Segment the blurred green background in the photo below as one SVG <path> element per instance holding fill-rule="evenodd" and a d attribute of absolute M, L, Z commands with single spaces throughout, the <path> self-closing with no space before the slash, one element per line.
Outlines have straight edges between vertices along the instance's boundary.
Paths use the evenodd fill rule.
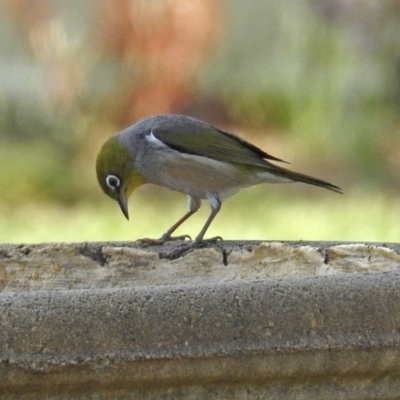
<path fill-rule="evenodd" d="M 345 191 L 343 196 L 305 185 L 265 185 L 243 192 L 224 204 L 208 235 L 222 235 L 226 239 L 399 241 L 400 231 L 400 1 L 360 0 L 220 0 L 81 0 L 0 0 L 0 227 L 0 242 L 135 240 L 141 237 L 158 237 L 187 210 L 186 196 L 148 185 L 135 192 L 130 201 L 130 223 L 125 220 L 117 204 L 105 196 L 97 184 L 94 167 L 97 152 L 107 137 L 143 117 L 159 113 L 181 113 L 200 118 L 246 138 L 276 156 L 291 162 L 290 168 L 335 183 Z M 204 204 L 202 210 L 177 232 L 197 235 L 209 212 L 209 206 Z"/>

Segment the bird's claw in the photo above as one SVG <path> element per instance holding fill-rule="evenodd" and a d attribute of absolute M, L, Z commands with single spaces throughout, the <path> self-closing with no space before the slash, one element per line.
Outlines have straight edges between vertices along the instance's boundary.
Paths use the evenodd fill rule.
<path fill-rule="evenodd" d="M 187 240 L 185 239 L 191 240 L 191 237 L 188 235 L 174 236 L 164 235 L 157 239 L 145 238 L 137 240 L 137 242 L 143 245 L 149 246 L 162 245 L 166 243 L 167 242 L 172 241 Z"/>
<path fill-rule="evenodd" d="M 163 241 L 164 243 L 169 241 L 173 241 L 186 240 L 186 239 L 191 240 L 191 236 L 186 234 L 178 236 L 172 236 L 164 234 L 159 240 Z"/>
<path fill-rule="evenodd" d="M 219 236 L 206 239 L 196 239 L 189 244 L 185 244 L 169 253 L 167 257 L 171 260 L 177 259 L 182 256 L 189 251 L 196 248 L 200 248 L 209 243 L 215 243 L 224 239 Z M 155 239 L 145 238 L 137 240 L 140 244 L 147 246 L 163 245 L 167 242 L 172 241 L 185 241 L 186 239 L 191 240 L 191 237 L 188 235 L 174 236 L 163 235 L 160 239 Z"/>
<path fill-rule="evenodd" d="M 207 243 L 214 243 L 219 241 L 223 241 L 223 238 L 220 236 L 216 236 L 211 238 L 206 239 L 202 239 L 202 240 L 198 242 L 198 244 Z"/>
<path fill-rule="evenodd" d="M 171 261 L 172 260 L 176 259 L 182 256 L 189 251 L 196 248 L 200 248 L 204 245 L 208 244 L 209 243 L 214 243 L 218 241 L 223 240 L 223 238 L 219 236 L 218 236 L 206 239 L 196 240 L 191 243 L 187 245 L 183 245 L 183 246 L 169 253 L 168 257 Z"/>

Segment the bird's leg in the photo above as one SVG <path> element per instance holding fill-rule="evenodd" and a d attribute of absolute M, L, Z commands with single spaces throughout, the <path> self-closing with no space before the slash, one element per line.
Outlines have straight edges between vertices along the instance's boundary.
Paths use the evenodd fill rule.
<path fill-rule="evenodd" d="M 200 244 L 198 243 L 204 242 L 204 238 L 203 240 L 205 234 L 215 217 L 217 215 L 221 208 L 221 202 L 222 201 L 215 197 L 214 198 L 210 198 L 211 212 L 205 224 L 198 235 L 197 236 L 194 241 L 194 244 Z M 223 240 L 222 239 L 222 238 L 218 236 L 216 237 L 210 238 L 205 241 L 211 241 Z"/>
<path fill-rule="evenodd" d="M 215 196 L 209 198 L 210 203 L 211 207 L 211 212 L 206 222 L 201 230 L 193 242 L 178 249 L 169 254 L 169 259 L 175 259 L 181 256 L 189 250 L 199 246 L 200 245 L 205 242 L 214 242 L 218 240 L 223 240 L 219 236 L 207 239 L 204 240 L 204 236 L 210 225 L 221 208 L 221 200 Z"/>
<path fill-rule="evenodd" d="M 190 235 L 184 235 L 172 237 L 172 233 L 183 223 L 188 219 L 195 213 L 198 211 L 201 205 L 201 201 L 200 199 L 189 196 L 189 211 L 182 217 L 173 225 L 158 239 L 140 239 L 140 242 L 148 244 L 158 244 L 160 245 L 168 241 L 176 240 L 180 240 L 191 239 Z"/>
<path fill-rule="evenodd" d="M 172 233 L 183 223 L 194 214 L 197 210 L 191 211 L 193 210 L 190 210 L 181 218 L 163 234 L 159 240 L 161 241 L 178 240 L 185 240 L 187 237 L 190 241 L 191 237 L 188 235 L 184 235 L 172 237 Z"/>

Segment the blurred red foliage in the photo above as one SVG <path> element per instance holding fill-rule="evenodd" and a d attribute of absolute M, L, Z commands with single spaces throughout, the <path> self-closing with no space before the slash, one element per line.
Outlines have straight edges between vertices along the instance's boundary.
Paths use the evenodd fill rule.
<path fill-rule="evenodd" d="M 213 0 L 113 0 L 93 1 L 85 3 L 90 15 L 87 19 L 89 33 L 77 43 L 68 39 L 65 17 L 50 0 L 34 1 L 30 0 L 8 1 L 1 2 L 25 31 L 35 58 L 44 68 L 46 72 L 49 97 L 47 100 L 52 107 L 79 107 L 79 96 L 84 89 L 94 61 L 110 57 L 117 59 L 123 71 L 128 71 L 123 87 L 116 88 L 112 98 L 96 112 L 106 111 L 116 125 L 124 126 L 141 117 L 153 114 L 178 112 L 191 101 L 191 89 L 197 70 L 213 51 L 220 32 L 220 3 Z"/>

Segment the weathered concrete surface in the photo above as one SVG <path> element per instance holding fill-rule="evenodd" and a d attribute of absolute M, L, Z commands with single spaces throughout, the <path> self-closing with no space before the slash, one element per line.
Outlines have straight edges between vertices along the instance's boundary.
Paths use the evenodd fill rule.
<path fill-rule="evenodd" d="M 400 246 L 393 244 L 285 243 L 228 242 L 192 252 L 178 260 L 170 261 L 160 258 L 171 249 L 164 247 L 139 248 L 137 244 L 119 243 L 49 244 L 30 246 L 0 245 L 0 399 L 91 399 L 280 399 L 392 399 L 400 397 Z"/>
<path fill-rule="evenodd" d="M 87 289 L 121 288 L 125 287 L 192 284 L 213 284 L 217 282 L 250 281 L 277 278 L 285 278 L 307 276 L 321 276 L 348 273 L 380 272 L 400 269 L 400 245 L 396 244 L 329 243 L 279 242 L 223 242 L 204 249 L 199 249 L 173 261 L 164 258 L 171 250 L 182 243 L 170 245 L 145 247 L 134 242 L 107 243 L 52 244 L 30 245 L 0 245 L 0 292 L 42 290 Z"/>

